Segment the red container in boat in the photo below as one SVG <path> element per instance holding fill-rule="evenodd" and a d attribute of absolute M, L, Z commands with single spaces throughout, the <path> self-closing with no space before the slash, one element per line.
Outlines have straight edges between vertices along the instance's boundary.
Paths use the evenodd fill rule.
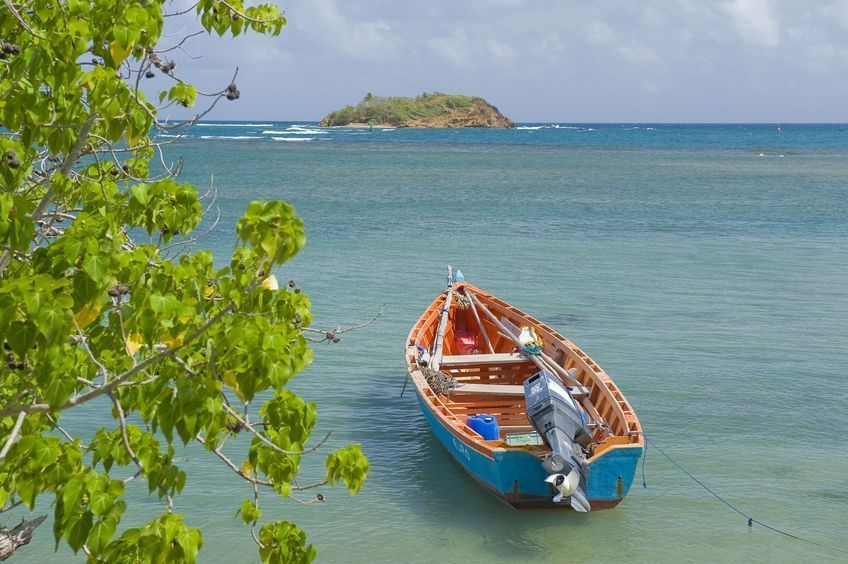
<path fill-rule="evenodd" d="M 458 354 L 462 355 L 479 354 L 480 350 L 477 348 L 478 342 L 477 335 L 468 332 L 463 330 L 457 330 L 455 333 L 455 341 L 457 348 Z"/>

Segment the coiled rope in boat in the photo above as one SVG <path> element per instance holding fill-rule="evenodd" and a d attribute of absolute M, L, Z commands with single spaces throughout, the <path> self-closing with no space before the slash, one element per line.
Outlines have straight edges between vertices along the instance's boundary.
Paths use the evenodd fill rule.
<path fill-rule="evenodd" d="M 539 345 L 534 343 L 526 344 L 521 346 L 521 351 L 527 355 L 538 356 L 542 354 L 542 349 Z"/>
<path fill-rule="evenodd" d="M 457 381 L 451 376 L 443 372 L 426 367 L 421 367 L 421 371 L 431 389 L 437 394 L 449 395 L 451 391 L 457 387 Z"/>
<path fill-rule="evenodd" d="M 471 306 L 472 304 L 469 298 L 463 294 L 458 293 L 457 291 L 452 289 L 451 291 L 453 292 L 454 298 L 460 309 L 465 309 Z"/>

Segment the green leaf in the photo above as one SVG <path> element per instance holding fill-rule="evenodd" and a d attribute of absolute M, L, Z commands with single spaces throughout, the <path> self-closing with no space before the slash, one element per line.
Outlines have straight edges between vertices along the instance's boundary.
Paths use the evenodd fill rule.
<path fill-rule="evenodd" d="M 64 242 L 64 246 L 65 256 L 70 264 L 75 263 L 81 252 L 83 245 L 80 240 L 75 238 L 65 237 Z"/>
<path fill-rule="evenodd" d="M 92 526 L 93 518 L 91 512 L 86 511 L 81 514 L 76 514 L 69 517 L 68 521 L 68 525 L 65 531 L 65 537 L 69 545 L 76 554 L 85 543 Z"/>
<path fill-rule="evenodd" d="M 102 552 L 114 535 L 117 525 L 117 520 L 111 517 L 104 517 L 96 522 L 88 535 L 87 545 L 91 552 L 96 555 Z"/>
<path fill-rule="evenodd" d="M 83 269 L 95 283 L 100 283 L 104 281 L 108 271 L 109 260 L 106 256 L 98 254 L 87 255 L 83 262 Z"/>
<path fill-rule="evenodd" d="M 327 480 L 331 484 L 341 480 L 346 484 L 351 495 L 355 494 L 363 485 L 367 474 L 369 470 L 369 464 L 362 452 L 359 444 L 351 444 L 344 448 L 338 450 L 328 456 L 325 463 L 327 468 Z"/>
<path fill-rule="evenodd" d="M 150 294 L 150 306 L 153 312 L 159 314 L 163 313 L 167 310 L 168 306 L 168 301 L 167 297 L 163 295 L 158 293 Z"/>
<path fill-rule="evenodd" d="M 80 479 L 75 477 L 68 481 L 65 485 L 62 491 L 62 497 L 65 509 L 68 513 L 73 513 L 79 505 L 85 490 L 85 485 Z"/>
<path fill-rule="evenodd" d="M 245 524 L 249 524 L 254 522 L 261 518 L 262 513 L 261 509 L 257 508 L 251 500 L 245 499 L 241 506 L 240 513 Z"/>
<path fill-rule="evenodd" d="M 132 32 L 127 26 L 118 24 L 112 30 L 115 40 L 120 47 L 127 49 L 131 46 L 132 40 Z"/>
<path fill-rule="evenodd" d="M 177 534 L 177 541 L 182 549 L 188 562 L 193 562 L 196 558 L 199 550 L 203 543 L 201 534 L 198 530 L 185 527 Z"/>
<path fill-rule="evenodd" d="M 37 317 L 37 325 L 39 330 L 49 342 L 54 342 L 60 335 L 65 335 L 70 324 L 71 312 L 66 309 L 55 307 L 50 309 L 44 309 L 40 311 Z"/>
<path fill-rule="evenodd" d="M 90 494 L 90 509 L 95 516 L 99 516 L 106 515 L 111 510 L 114 500 L 111 494 L 108 492 L 95 491 Z"/>
<path fill-rule="evenodd" d="M 146 206 L 149 204 L 150 200 L 148 192 L 148 185 L 140 183 L 133 186 L 132 191 L 133 196 L 138 203 L 142 206 Z"/>
<path fill-rule="evenodd" d="M 35 342 L 38 330 L 32 323 L 15 320 L 9 324 L 9 331 L 5 336 L 6 340 L 18 357 L 23 358 L 31 348 Z"/>

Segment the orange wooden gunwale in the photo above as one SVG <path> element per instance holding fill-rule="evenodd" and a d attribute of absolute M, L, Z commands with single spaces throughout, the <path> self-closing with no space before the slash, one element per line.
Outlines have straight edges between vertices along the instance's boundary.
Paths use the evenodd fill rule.
<path fill-rule="evenodd" d="M 534 327 L 543 344 L 543 351 L 566 369 L 577 368 L 575 379 L 589 390 L 588 395 L 579 400 L 593 420 L 602 420 L 612 434 L 596 430 L 592 456 L 588 459 L 590 463 L 611 449 L 620 448 L 645 447 L 640 423 L 628 401 L 606 372 L 575 344 L 548 326 L 505 302 L 466 282 L 454 283 L 453 290 L 462 294 L 467 287 L 495 316 L 508 320 L 518 326 L 526 325 Z M 417 392 L 429 410 L 459 440 L 468 447 L 489 458 L 494 458 L 494 450 L 548 450 L 545 446 L 533 447 L 511 446 L 502 440 L 486 441 L 464 423 L 467 414 L 492 410 L 489 406 L 511 405 L 511 413 L 504 419 L 499 418 L 501 425 L 519 423 L 531 427 L 526 415 L 523 396 L 510 399 L 493 397 L 485 394 L 475 394 L 452 398 L 432 391 L 417 364 L 415 344 L 428 350 L 434 338 L 445 296 L 443 291 L 428 307 L 408 334 L 406 356 L 408 372 Z M 514 344 L 498 332 L 494 325 L 480 312 L 484 327 L 497 352 L 508 352 L 514 349 Z M 450 307 L 448 329 L 445 334 L 444 355 L 456 355 L 454 339 L 454 323 L 459 314 L 459 305 L 455 299 Z M 495 364 L 490 371 L 478 370 L 476 374 L 480 383 L 490 382 L 492 376 L 501 372 Z M 479 331 L 472 322 L 465 328 Z M 463 375 L 475 370 L 467 369 L 456 373 Z"/>

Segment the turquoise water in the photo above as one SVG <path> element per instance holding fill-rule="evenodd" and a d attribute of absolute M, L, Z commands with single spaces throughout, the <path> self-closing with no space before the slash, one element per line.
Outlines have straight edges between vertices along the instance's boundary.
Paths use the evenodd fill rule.
<path fill-rule="evenodd" d="M 293 389 L 319 404 L 319 436 L 332 429 L 331 447 L 360 441 L 373 466 L 363 491 L 352 499 L 341 489 L 324 489 L 328 503 L 304 506 L 265 496 L 265 517 L 293 519 L 307 532 L 323 562 L 704 561 L 837 561 L 847 555 L 790 539 L 754 526 L 705 492 L 649 447 L 646 490 L 638 479 L 619 508 L 587 514 L 516 512 L 484 491 L 453 462 L 427 429 L 411 390 L 399 397 L 405 374 L 402 357 L 406 335 L 422 310 L 443 287 L 445 264 L 460 266 L 467 279 L 545 321 L 580 345 L 612 376 L 633 405 L 651 439 L 728 500 L 761 521 L 848 552 L 848 387 L 845 383 L 848 314 L 848 127 L 841 125 L 785 125 L 779 135 L 772 125 L 577 125 L 511 130 L 319 130 L 312 124 L 259 122 L 199 127 L 170 148 L 170 156 L 185 156 L 184 178 L 205 187 L 213 174 L 222 213 L 220 227 L 202 242 L 223 262 L 233 245 L 233 224 L 252 198 L 282 198 L 294 204 L 306 223 L 310 241 L 304 251 L 276 274 L 283 281 L 294 278 L 313 299 L 317 327 L 362 323 L 386 303 L 386 313 L 367 329 L 344 335 L 340 344 L 317 347 L 315 363 L 292 382 Z M 201 559 L 212 562 L 256 561 L 256 548 L 234 511 L 250 491 L 225 467 L 192 448 L 183 464 L 190 481 L 175 507 L 206 535 Z M 33 562 L 56 558 L 47 527 L 18 558 Z M 154 514 L 162 508 L 141 484 L 129 493 L 135 519 Z M 89 434 L 97 423 L 90 413 L 75 415 L 74 427 Z M 303 468 L 304 481 L 321 475 L 322 461 L 316 457 Z"/>

